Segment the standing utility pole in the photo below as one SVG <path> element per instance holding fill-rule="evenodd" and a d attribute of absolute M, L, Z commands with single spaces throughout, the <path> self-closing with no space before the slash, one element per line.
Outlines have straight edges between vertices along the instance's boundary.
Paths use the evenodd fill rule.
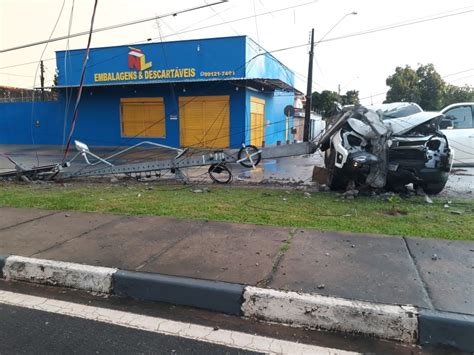
<path fill-rule="evenodd" d="M 304 142 L 308 142 L 310 135 L 310 116 L 311 112 L 312 84 L 313 61 L 314 51 L 314 27 L 311 31 L 311 43 L 309 55 L 308 77 L 307 86 L 306 100 L 305 109 L 305 116 L 304 123 L 303 140 Z"/>
<path fill-rule="evenodd" d="M 44 100 L 44 69 L 43 60 L 41 60 L 40 63 L 40 74 L 41 92 L 41 99 Z"/>

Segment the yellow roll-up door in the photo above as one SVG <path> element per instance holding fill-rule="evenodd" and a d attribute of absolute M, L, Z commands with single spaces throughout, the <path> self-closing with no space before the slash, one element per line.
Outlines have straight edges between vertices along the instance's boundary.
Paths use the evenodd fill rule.
<path fill-rule="evenodd" d="M 230 136 L 229 113 L 229 96 L 199 96 L 195 97 L 179 97 L 180 115 L 180 136 L 181 146 L 186 147 L 196 147 L 225 148 L 229 147 Z"/>
<path fill-rule="evenodd" d="M 165 128 L 165 112 L 163 98 L 121 98 L 121 112 L 122 134 L 123 136 L 132 137 L 165 137 L 166 133 Z"/>
<path fill-rule="evenodd" d="M 265 100 L 254 97 L 250 97 L 250 140 L 251 144 L 258 147 L 262 146 L 265 139 L 264 127 L 265 125 L 265 114 L 264 116 L 265 108 Z"/>

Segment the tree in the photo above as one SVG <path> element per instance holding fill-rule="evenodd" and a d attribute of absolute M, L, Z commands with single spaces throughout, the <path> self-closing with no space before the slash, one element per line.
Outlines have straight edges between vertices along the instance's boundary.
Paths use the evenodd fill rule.
<path fill-rule="evenodd" d="M 390 76 L 386 79 L 386 83 L 390 88 L 387 93 L 385 103 L 395 102 L 413 102 L 417 103 L 425 110 L 439 110 L 452 103 L 459 102 L 474 101 L 474 89 L 469 86 L 460 87 L 453 85 L 447 84 L 437 72 L 431 63 L 426 65 L 421 65 L 415 70 L 407 65 L 405 68 L 397 67 L 394 74 Z"/>
<path fill-rule="evenodd" d="M 418 78 L 417 87 L 420 97 L 419 105 L 425 110 L 439 110 L 443 108 L 443 102 L 445 90 L 446 85 L 444 81 L 434 68 L 433 64 L 429 64 L 425 65 L 420 65 L 416 72 Z"/>
<path fill-rule="evenodd" d="M 405 68 L 397 67 L 394 74 L 390 76 L 386 79 L 386 85 L 391 88 L 388 90 L 385 102 L 387 103 L 394 102 L 420 102 L 420 94 L 418 86 L 418 82 L 419 78 L 415 70 L 413 70 L 408 64 Z"/>
<path fill-rule="evenodd" d="M 341 96 L 341 104 L 344 105 L 354 105 L 359 103 L 359 91 L 355 90 L 350 90 L 346 92 L 346 94 Z"/>
<path fill-rule="evenodd" d="M 443 107 L 447 106 L 453 103 L 464 102 L 474 102 L 474 88 L 467 85 L 460 87 L 453 85 L 448 84 L 445 89 L 445 93 L 443 101 Z"/>
<path fill-rule="evenodd" d="M 341 102 L 340 96 L 334 91 L 325 90 L 320 93 L 316 92 L 312 93 L 312 110 L 321 113 L 323 117 L 324 117 L 332 111 L 334 107 L 334 102 Z"/>

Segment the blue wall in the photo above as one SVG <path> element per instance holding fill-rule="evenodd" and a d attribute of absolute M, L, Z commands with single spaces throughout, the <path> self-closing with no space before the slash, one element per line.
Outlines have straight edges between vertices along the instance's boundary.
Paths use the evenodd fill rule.
<path fill-rule="evenodd" d="M 179 113 L 178 100 L 180 96 L 211 95 L 230 95 L 230 143 L 232 148 L 238 148 L 243 142 L 250 143 L 250 97 L 255 96 L 266 100 L 265 111 L 265 141 L 267 145 L 275 144 L 277 140 L 285 141 L 285 117 L 283 113 L 284 107 L 293 103 L 293 96 L 285 92 L 263 93 L 236 87 L 227 83 L 215 83 L 204 88 L 199 83 L 175 85 L 172 91 L 169 85 L 134 85 L 84 88 L 73 138 L 83 141 L 89 145 L 110 146 L 131 145 L 143 140 L 144 138 L 135 138 L 121 137 L 120 116 L 120 98 L 143 97 L 163 97 L 165 102 L 165 116 L 166 138 L 145 138 L 155 142 L 173 146 L 179 146 Z M 0 144 L 63 144 L 64 114 L 66 103 L 65 97 L 66 92 L 62 91 L 58 102 L 14 103 L 0 104 Z M 66 119 L 68 124 L 71 120 L 77 90 L 73 90 Z M 178 120 L 170 120 L 170 115 L 178 115 Z M 69 124 L 66 128 L 66 138 L 69 131 Z M 34 125 L 38 119 L 39 126 Z"/>
<path fill-rule="evenodd" d="M 277 141 L 285 142 L 286 121 L 286 117 L 284 114 L 284 108 L 288 105 L 293 105 L 294 97 L 293 93 L 275 91 L 275 94 L 271 93 L 258 92 L 247 88 L 246 95 L 247 108 L 245 121 L 248 128 L 246 132 L 246 143 L 250 144 L 250 100 L 252 96 L 265 100 L 265 127 L 264 131 L 265 137 L 265 145 L 272 145 L 277 143 Z M 289 128 L 289 139 L 292 140 L 291 129 L 293 125 L 293 117 L 290 117 Z"/>
<path fill-rule="evenodd" d="M 127 46 L 92 48 L 89 54 L 84 84 L 88 86 L 110 84 L 124 84 L 152 82 L 158 83 L 241 78 L 255 78 L 278 79 L 292 86 L 294 85 L 294 73 L 285 66 L 249 37 L 243 36 L 215 38 L 157 43 L 140 44 Z M 85 53 L 84 49 L 57 52 L 56 57 L 57 66 L 59 73 L 59 86 L 78 86 Z M 194 76 L 166 78 L 146 78 L 147 73 L 157 71 L 185 68 L 194 70 Z M 145 63 L 149 63 L 150 67 L 142 71 L 130 67 L 128 59 L 131 48 L 135 48 L 143 52 Z M 105 74 L 112 74 L 111 80 L 98 80 L 99 76 Z M 119 75 L 132 74 L 134 78 Z"/>
<path fill-rule="evenodd" d="M 0 144 L 62 144 L 63 128 L 63 114 L 59 102 L 55 101 L 50 102 L 4 103 L 0 104 Z M 37 120 L 40 125 L 35 125 Z"/>
<path fill-rule="evenodd" d="M 199 80 L 239 78 L 245 77 L 245 49 L 246 37 L 242 36 L 232 37 L 153 43 L 111 47 L 91 48 L 85 78 L 85 85 L 126 84 L 141 82 L 173 82 Z M 62 51 L 57 52 L 56 57 L 57 67 L 59 71 L 59 86 L 79 86 L 80 76 L 84 59 L 85 49 L 79 49 L 66 52 Z M 144 76 L 149 72 L 174 69 L 186 69 L 194 69 L 194 76 L 167 78 L 160 78 L 148 79 Z M 128 58 L 132 48 L 142 50 L 145 57 L 145 62 L 152 65 L 143 71 L 139 71 L 129 67 Z M 115 74 L 120 73 L 131 73 L 137 76 L 133 79 L 124 77 L 123 80 L 104 80 L 97 81 L 95 74 L 103 74 L 105 73 Z"/>
<path fill-rule="evenodd" d="M 145 44 L 132 46 L 142 51 L 146 59 L 142 62 L 152 64 L 149 68 L 138 70 L 129 66 L 128 57 L 131 50 L 129 46 L 108 47 L 91 49 L 79 114 L 73 137 L 92 146 L 97 145 L 105 146 L 132 145 L 144 139 L 121 137 L 120 116 L 120 98 L 147 97 L 163 97 L 165 104 L 165 117 L 166 137 L 145 139 L 172 146 L 179 146 L 179 115 L 178 96 L 230 95 L 230 147 L 239 147 L 243 142 L 250 143 L 250 95 L 265 99 L 265 122 L 269 121 L 265 129 L 265 144 L 274 144 L 285 139 L 285 123 L 284 106 L 293 104 L 293 94 L 284 92 L 257 92 L 229 82 L 223 79 L 249 78 L 278 79 L 290 85 L 295 81 L 293 73 L 247 36 L 230 37 Z M 62 88 L 59 102 L 29 103 L 0 104 L 0 144 L 63 144 L 64 120 L 70 122 L 78 89 L 68 89 Z M 59 86 L 78 86 L 85 49 L 66 52 L 57 52 L 57 64 L 59 71 Z M 170 79 L 147 79 L 143 76 L 149 71 L 184 69 L 194 69 L 194 77 L 181 77 Z M 97 81 L 97 75 L 113 75 L 111 80 Z M 178 120 L 170 120 L 170 115 L 178 115 Z M 40 121 L 39 127 L 33 126 L 36 120 Z M 113 80 L 123 74 L 123 80 Z M 131 80 L 132 74 L 138 78 Z"/>
<path fill-rule="evenodd" d="M 294 87 L 294 73 L 287 67 L 283 64 L 254 41 L 247 37 L 246 46 L 246 78 L 253 78 L 278 79 Z"/>
<path fill-rule="evenodd" d="M 179 128 L 179 109 L 178 104 L 180 96 L 195 96 L 230 95 L 230 133 L 230 147 L 238 147 L 245 139 L 245 89 L 236 90 L 235 86 L 225 83 L 215 82 L 206 86 L 197 83 L 177 84 L 171 89 L 170 85 L 132 85 L 86 88 L 84 89 L 73 139 L 77 139 L 91 145 L 115 146 L 120 145 L 132 145 L 145 139 L 167 145 L 178 147 L 180 134 Z M 120 116 L 120 98 L 132 98 L 135 97 L 163 97 L 165 105 L 165 116 L 166 138 L 139 138 L 121 137 Z M 72 119 L 73 101 L 69 108 L 68 121 Z M 178 115 L 178 120 L 170 120 L 170 115 Z M 65 106 L 64 94 L 61 98 L 61 106 Z M 74 98 L 77 93 L 74 89 Z"/>

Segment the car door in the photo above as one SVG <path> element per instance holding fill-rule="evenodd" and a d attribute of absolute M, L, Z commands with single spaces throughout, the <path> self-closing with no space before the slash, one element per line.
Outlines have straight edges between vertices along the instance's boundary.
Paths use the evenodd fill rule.
<path fill-rule="evenodd" d="M 443 112 L 447 119 L 449 119 L 453 124 L 441 131 L 447 136 L 450 146 L 455 150 L 454 159 L 454 165 L 474 165 L 474 105 L 462 105 L 453 107 Z"/>

